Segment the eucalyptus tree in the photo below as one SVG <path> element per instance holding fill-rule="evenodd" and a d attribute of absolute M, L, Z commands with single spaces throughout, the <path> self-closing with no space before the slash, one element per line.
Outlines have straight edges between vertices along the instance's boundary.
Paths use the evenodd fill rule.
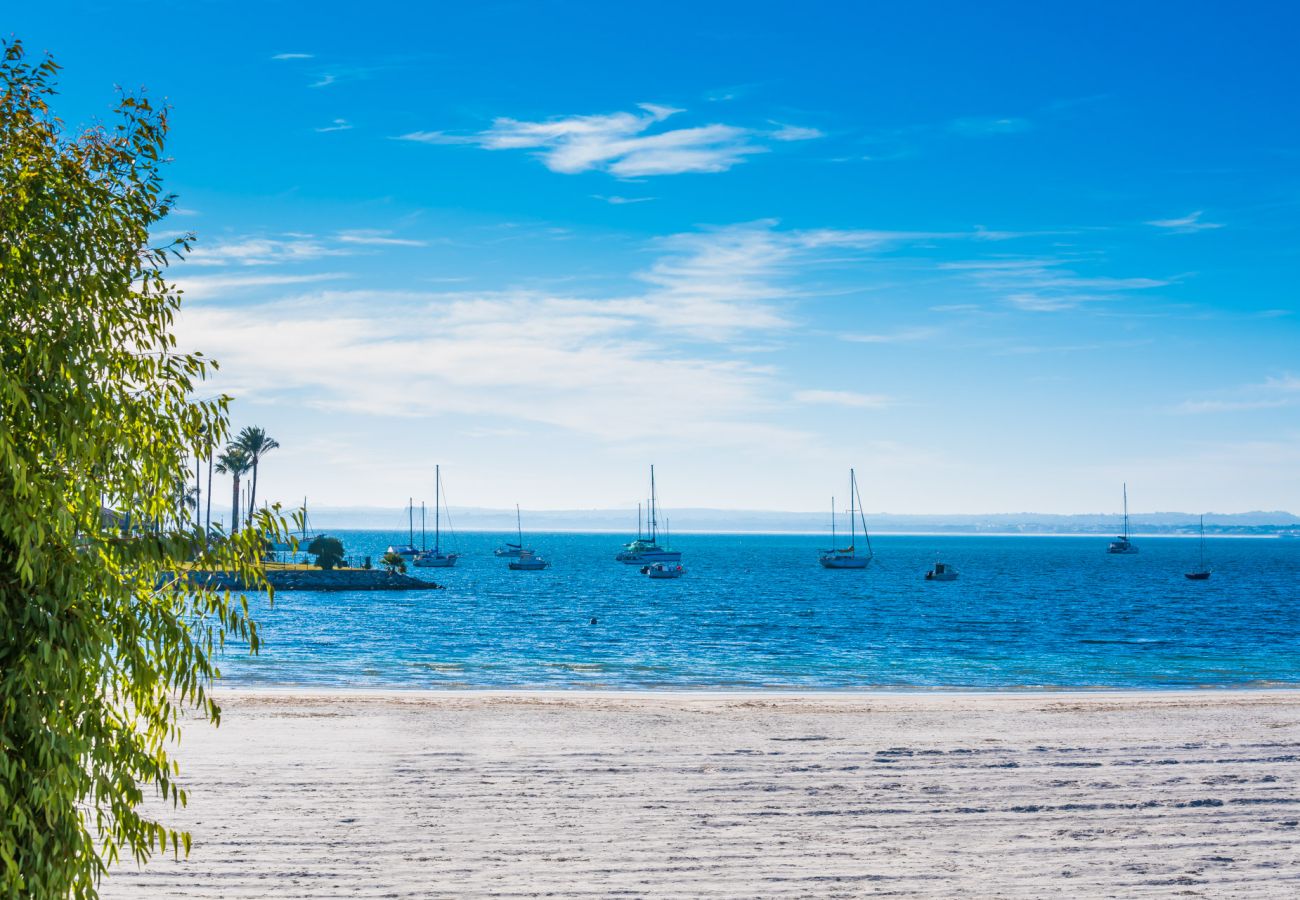
<path fill-rule="evenodd" d="M 169 261 L 189 249 L 188 238 L 153 247 L 149 239 L 174 202 L 162 189 L 161 168 L 168 116 L 143 96 L 122 95 L 109 122 L 78 134 L 68 130 L 49 108 L 58 67 L 50 58 L 28 62 L 20 42 L 0 46 L 0 897 L 94 899 L 101 879 L 123 855 L 142 863 L 157 852 L 189 850 L 190 837 L 154 820 L 139 806 L 147 792 L 184 804 L 172 742 L 188 709 L 214 724 L 221 713 L 208 691 L 217 670 L 216 654 L 229 638 L 259 646 L 246 600 L 179 574 L 188 566 L 232 572 L 244 583 L 266 585 L 258 560 L 263 534 L 286 534 L 279 515 L 261 513 L 256 527 L 205 547 L 188 521 L 178 520 L 174 486 L 187 484 L 192 454 L 229 436 L 226 396 L 196 401 L 198 386 L 217 365 L 199 353 L 179 351 L 173 329 L 183 298 L 165 276 Z"/>
<path fill-rule="evenodd" d="M 240 492 L 241 480 L 252 468 L 252 463 L 245 450 L 234 443 L 230 443 L 224 451 L 217 455 L 216 470 L 219 474 L 229 474 L 232 478 L 232 506 L 230 532 L 232 535 L 240 529 Z"/>
<path fill-rule="evenodd" d="M 268 435 L 263 428 L 255 426 L 248 426 L 241 431 L 233 444 L 242 449 L 250 460 L 253 474 L 248 503 L 248 515 L 251 520 L 255 508 L 258 477 L 258 469 L 261 458 L 270 451 L 279 448 L 279 443 Z"/>

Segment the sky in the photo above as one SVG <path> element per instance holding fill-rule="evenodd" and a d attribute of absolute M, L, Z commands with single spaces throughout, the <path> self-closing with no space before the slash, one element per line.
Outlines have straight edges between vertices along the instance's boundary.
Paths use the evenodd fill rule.
<path fill-rule="evenodd" d="M 898 513 L 1115 512 L 1126 480 L 1133 511 L 1300 510 L 1300 130 L 1296 8 L 1223 4 L 715 3 L 315 3 L 263 3 L 197 2 L 165 13 L 139 2 L 26 4 L 6 11 L 0 29 L 63 65 L 56 111 L 73 128 L 107 119 L 119 85 L 172 105 L 166 184 L 180 197 L 157 239 L 194 231 L 195 251 L 171 273 L 186 295 L 178 337 L 222 363 L 205 393 L 230 392 L 234 425 L 260 424 L 283 445 L 263 463 L 259 495 L 315 505 L 399 506 L 432 497 L 432 465 L 441 462 L 451 504 L 549 509 L 629 507 L 644 495 L 648 464 L 655 462 L 664 506 L 817 511 L 847 494 L 847 468 L 856 466 L 866 509 Z"/>

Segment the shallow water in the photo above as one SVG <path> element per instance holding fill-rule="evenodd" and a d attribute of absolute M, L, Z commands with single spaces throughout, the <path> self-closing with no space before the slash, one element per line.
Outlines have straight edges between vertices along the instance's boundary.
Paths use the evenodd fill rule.
<path fill-rule="evenodd" d="M 256 658 L 232 646 L 222 659 L 225 686 L 281 685 L 384 688 L 843 689 L 1187 688 L 1300 684 L 1300 541 L 1206 539 L 1213 577 L 1204 583 L 1182 577 L 1197 562 L 1194 538 L 1140 538 L 1137 556 L 1108 556 L 1105 537 L 881 536 L 873 539 L 877 560 L 867 571 L 827 571 L 817 564 L 818 535 L 683 535 L 672 540 L 688 571 L 683 579 L 653 581 L 613 559 L 626 536 L 569 533 L 525 535 L 554 565 L 543 572 L 513 572 L 490 552 L 503 535 L 460 534 L 462 558 L 454 569 L 411 569 L 447 589 L 411 592 L 279 593 L 273 606 L 253 604 L 265 644 Z M 405 533 L 338 532 L 350 552 L 378 556 Z M 927 583 L 923 576 L 938 556 L 962 572 L 956 583 Z"/>

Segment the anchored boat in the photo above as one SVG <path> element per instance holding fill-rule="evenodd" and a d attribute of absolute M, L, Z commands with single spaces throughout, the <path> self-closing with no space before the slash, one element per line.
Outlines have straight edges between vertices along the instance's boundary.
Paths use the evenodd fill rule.
<path fill-rule="evenodd" d="M 1123 533 L 1108 545 L 1107 552 L 1111 554 L 1135 554 L 1139 552 L 1137 547 L 1129 539 L 1129 518 L 1127 508 L 1127 497 L 1126 482 L 1123 486 Z"/>
<path fill-rule="evenodd" d="M 850 508 L 849 513 L 851 536 L 850 544 L 844 549 L 836 549 L 835 506 L 832 497 L 832 549 L 820 551 L 819 562 L 826 569 L 866 569 L 874 556 L 871 545 L 856 481 L 855 469 L 850 468 Z M 860 518 L 866 549 L 865 555 L 858 554 L 856 547 L 856 528 Z"/>
<path fill-rule="evenodd" d="M 440 535 L 441 482 L 440 477 L 440 465 L 435 465 L 435 542 L 432 550 L 427 549 L 417 554 L 412 564 L 417 567 L 453 567 L 459 557 L 459 553 L 444 553 L 441 548 Z"/>
<path fill-rule="evenodd" d="M 647 536 L 642 536 L 640 509 L 638 511 L 638 536 L 636 540 L 627 544 L 615 557 L 617 561 L 631 565 L 643 565 L 657 563 L 680 563 L 681 557 L 680 551 L 674 551 L 658 546 L 658 513 L 654 466 L 650 465 L 650 480 L 651 494 L 648 507 L 649 531 Z"/>
<path fill-rule="evenodd" d="M 1205 560 L 1204 547 L 1204 533 L 1203 514 L 1200 518 L 1200 546 L 1199 565 L 1195 570 L 1185 573 L 1185 577 L 1190 580 L 1208 580 L 1213 571 L 1206 566 Z"/>
<path fill-rule="evenodd" d="M 948 564 L 940 562 L 936 562 L 933 569 L 926 573 L 925 578 L 928 581 L 942 581 L 944 582 L 957 580 L 959 574 L 955 568 Z"/>
<path fill-rule="evenodd" d="M 391 545 L 387 548 L 387 552 L 397 554 L 404 557 L 414 557 L 419 553 L 413 544 L 413 498 L 408 498 L 408 545 Z"/>

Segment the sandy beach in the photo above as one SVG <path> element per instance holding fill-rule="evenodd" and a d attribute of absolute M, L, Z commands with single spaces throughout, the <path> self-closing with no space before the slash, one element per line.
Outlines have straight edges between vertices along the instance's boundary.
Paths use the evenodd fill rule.
<path fill-rule="evenodd" d="M 223 725 L 187 728 L 180 753 L 191 804 L 165 817 L 193 831 L 196 846 L 188 860 L 122 865 L 105 884 L 104 897 L 607 897 L 1088 896 L 1295 897 L 1300 888 L 1300 691 L 1170 693 L 1002 694 L 391 693 L 223 693 Z"/>

